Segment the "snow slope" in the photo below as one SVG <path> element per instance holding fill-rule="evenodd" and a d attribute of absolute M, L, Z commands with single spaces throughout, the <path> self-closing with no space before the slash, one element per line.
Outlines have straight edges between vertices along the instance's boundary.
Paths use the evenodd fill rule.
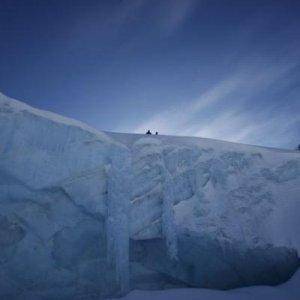
<path fill-rule="evenodd" d="M 187 299 L 192 300 L 265 300 L 269 299 L 274 300 L 298 300 L 300 296 L 300 272 L 298 271 L 288 282 L 275 287 L 259 286 L 235 289 L 228 291 L 221 291 L 202 289 L 171 289 L 163 291 L 133 291 L 129 294 L 121 299 L 128 300 L 170 300 L 168 299 L 177 300 Z"/>
<path fill-rule="evenodd" d="M 298 230 L 300 223 L 300 153 L 296 151 L 280 150 L 199 138 L 111 133 L 97 131 L 80 122 L 39 110 L 0 94 L 0 297 L 11 299 L 68 299 L 102 297 L 123 295 L 132 289 L 160 289 L 192 286 L 223 289 L 259 284 L 279 284 L 289 279 L 299 265 L 300 237 Z"/>

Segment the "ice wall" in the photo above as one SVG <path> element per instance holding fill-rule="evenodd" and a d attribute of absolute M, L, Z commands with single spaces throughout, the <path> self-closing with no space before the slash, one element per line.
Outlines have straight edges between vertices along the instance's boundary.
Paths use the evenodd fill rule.
<path fill-rule="evenodd" d="M 116 280 L 120 287 L 120 293 L 123 294 L 127 293 L 130 289 L 129 282 L 129 220 L 130 204 L 132 188 L 131 156 L 125 147 L 121 152 L 119 147 L 114 147 L 111 151 L 111 156 L 110 163 L 107 167 L 107 238 L 108 247 L 107 252 L 109 263 L 111 266 L 115 268 Z"/>
<path fill-rule="evenodd" d="M 167 246 L 168 252 L 172 258 L 176 259 L 177 253 L 176 229 L 174 217 L 174 185 L 173 180 L 165 164 L 163 154 L 163 148 L 159 140 L 149 137 L 143 137 L 135 142 L 132 149 L 134 178 L 133 181 L 133 195 L 131 205 L 131 224 L 132 232 L 131 236 L 135 239 L 146 239 L 160 237 L 164 239 Z"/>
<path fill-rule="evenodd" d="M 0 296 L 4 299 L 72 299 L 119 296 L 134 288 L 155 289 L 193 285 L 215 288 L 227 288 L 255 284 L 277 284 L 289 278 L 298 265 L 298 252 L 300 248 L 300 238 L 298 234 L 300 205 L 300 156 L 298 152 L 243 145 L 198 138 L 137 135 L 99 132 L 77 121 L 35 109 L 0 94 Z"/>

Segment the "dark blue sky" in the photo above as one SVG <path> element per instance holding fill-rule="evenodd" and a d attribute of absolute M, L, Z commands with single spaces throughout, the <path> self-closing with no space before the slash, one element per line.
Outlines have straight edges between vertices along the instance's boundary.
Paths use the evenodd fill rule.
<path fill-rule="evenodd" d="M 79 0 L 0 0 L 0 92 L 34 106 L 81 120 L 98 129 L 127 132 L 143 132 L 148 128 L 166 134 L 193 135 L 279 147 L 295 147 L 300 141 L 300 1 L 228 0 L 127 0 Z"/>

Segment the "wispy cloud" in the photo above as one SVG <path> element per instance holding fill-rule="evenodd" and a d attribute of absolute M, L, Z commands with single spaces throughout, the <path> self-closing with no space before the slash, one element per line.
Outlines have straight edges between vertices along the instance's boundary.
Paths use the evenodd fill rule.
<path fill-rule="evenodd" d="M 200 112 L 206 108 L 224 99 L 224 97 L 237 88 L 240 81 L 233 77 L 217 84 L 209 90 L 205 92 L 197 99 L 192 101 L 187 105 L 185 103 L 176 107 L 174 107 L 156 115 L 155 115 L 148 120 L 138 126 L 133 131 L 137 133 L 142 131 L 146 128 L 156 128 L 164 132 L 171 134 L 176 134 L 180 133 L 184 131 L 187 132 L 191 126 L 190 122 L 194 119 L 196 114 Z"/>
<path fill-rule="evenodd" d="M 259 97 L 260 93 L 268 89 L 273 88 L 297 66 L 297 62 L 290 63 L 283 61 L 267 66 L 258 66 L 245 68 L 241 65 L 238 70 L 203 93 L 197 98 L 193 100 L 186 99 L 186 102 L 171 109 L 155 115 L 133 129 L 137 133 L 143 132 L 148 128 L 160 131 L 165 134 L 192 135 L 246 143 L 267 144 L 272 145 L 272 137 L 278 144 L 280 139 L 284 145 L 288 142 L 286 132 L 289 127 L 296 127 L 300 120 L 300 116 L 296 115 L 289 115 L 289 113 L 283 106 L 276 110 L 270 102 L 269 107 L 264 107 L 264 111 L 261 115 L 250 102 L 259 104 Z M 221 105 L 223 109 L 217 109 Z"/>
<path fill-rule="evenodd" d="M 230 110 L 232 111 L 225 112 L 219 115 L 211 122 L 205 125 L 198 130 L 195 127 L 195 133 L 197 136 L 208 137 L 212 137 L 225 140 L 244 143 L 265 145 L 272 146 L 278 146 L 279 144 L 288 145 L 293 131 L 299 129 L 300 115 L 289 115 L 289 113 L 283 110 L 282 112 L 274 114 L 268 114 L 254 115 L 238 110 Z"/>
<path fill-rule="evenodd" d="M 186 20 L 190 17 L 196 5 L 200 2 L 196 0 L 166 0 L 163 6 L 158 7 L 162 10 L 160 21 L 161 27 L 165 34 L 166 35 L 170 35 L 174 33 L 179 27 L 183 25 Z M 164 2 L 160 2 L 161 5 Z"/>

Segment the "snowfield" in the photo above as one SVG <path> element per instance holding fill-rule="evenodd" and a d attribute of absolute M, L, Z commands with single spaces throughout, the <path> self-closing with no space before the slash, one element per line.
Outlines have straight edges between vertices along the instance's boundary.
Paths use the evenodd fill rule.
<path fill-rule="evenodd" d="M 300 295 L 300 272 L 298 271 L 292 278 L 290 281 L 281 285 L 275 287 L 259 286 L 235 289 L 227 291 L 223 291 L 189 288 L 191 289 L 172 289 L 161 291 L 133 291 L 124 297 L 118 299 L 129 300 L 180 300 L 184 299 L 193 300 L 270 300 L 298 300 Z"/>
<path fill-rule="evenodd" d="M 300 152 L 239 144 L 201 138 L 100 132 L 80 122 L 36 109 L 0 94 L 0 299 L 93 299 L 122 296 L 133 290 L 172 290 L 151 293 L 134 291 L 128 295 L 129 299 L 152 297 L 198 297 L 198 293 L 208 298 L 223 295 L 229 299 L 240 293 L 251 296 L 251 292 L 283 294 L 287 289 L 292 291 L 299 274 L 292 281 L 277 287 L 251 288 L 245 286 L 282 284 L 292 276 L 299 266 L 300 236 Z M 188 286 L 215 289 L 244 288 L 227 292 L 186 289 Z"/>

